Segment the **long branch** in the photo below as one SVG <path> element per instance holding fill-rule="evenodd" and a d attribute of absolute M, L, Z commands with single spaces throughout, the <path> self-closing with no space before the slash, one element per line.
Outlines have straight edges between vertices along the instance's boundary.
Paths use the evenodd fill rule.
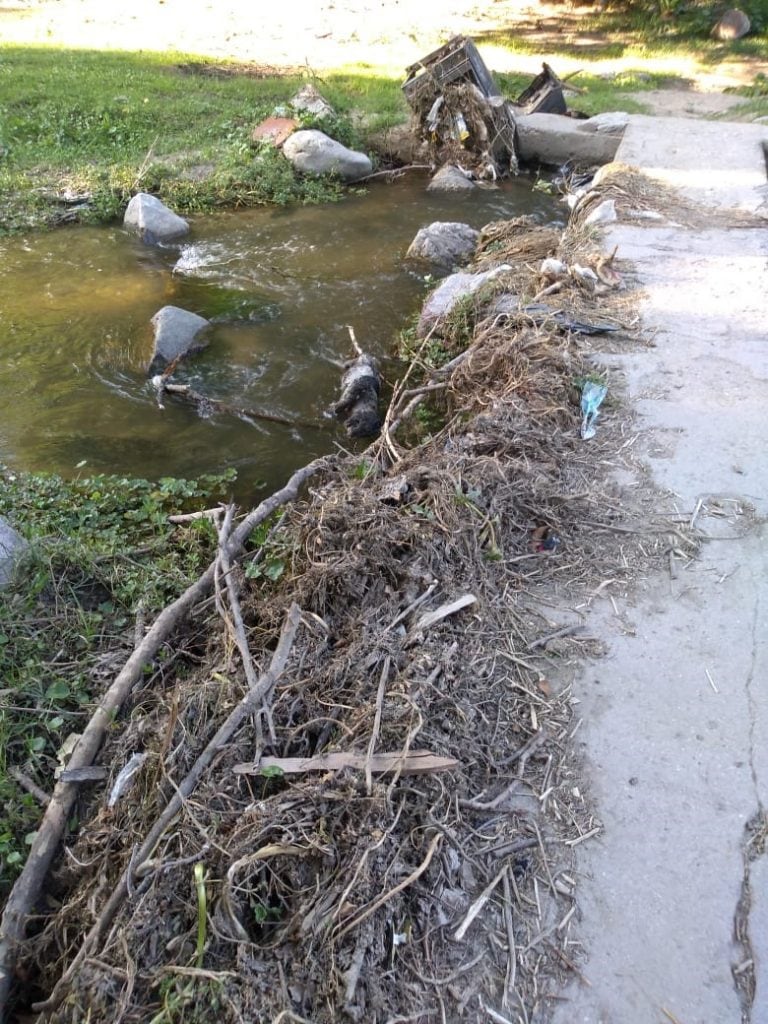
<path fill-rule="evenodd" d="M 9 895 L 0 924 L 0 1021 L 6 1020 L 18 948 L 25 936 L 27 919 L 40 894 L 42 886 L 67 825 L 78 791 L 77 784 L 60 780 L 56 786 L 31 846 L 27 860 Z M 199 601 L 206 597 L 213 585 L 215 561 L 197 581 L 160 613 L 141 643 L 133 652 L 105 694 L 85 729 L 68 763 L 68 768 L 77 769 L 90 766 L 99 750 L 108 727 L 140 677 L 144 665 L 151 661 L 172 631 Z M 315 460 L 297 471 L 284 486 L 253 509 L 234 532 L 227 546 L 228 555 L 233 558 L 239 555 L 251 532 L 278 508 L 296 499 L 304 482 L 331 464 L 332 458 L 326 457 Z"/>

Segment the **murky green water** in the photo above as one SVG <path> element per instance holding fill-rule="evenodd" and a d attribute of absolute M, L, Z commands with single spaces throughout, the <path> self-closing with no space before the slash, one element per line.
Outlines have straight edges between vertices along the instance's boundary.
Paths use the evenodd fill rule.
<path fill-rule="evenodd" d="M 107 472 L 145 476 L 190 475 L 236 467 L 242 498 L 282 482 L 293 468 L 347 440 L 342 429 L 324 415 L 337 393 L 340 369 L 331 362 L 351 355 L 346 324 L 352 324 L 363 348 L 388 357 L 396 334 L 421 303 L 426 285 L 402 257 L 418 228 L 435 220 L 460 220 L 479 227 L 491 220 L 532 212 L 543 222 L 560 216 L 560 209 L 523 179 L 466 197 L 432 196 L 424 191 L 424 181 L 410 178 L 331 206 L 247 211 L 193 219 L 190 237 L 171 249 L 150 249 L 118 229 L 74 229 L 0 242 L 0 461 L 22 469 L 63 473 Z M 168 303 L 216 320 L 209 349 L 180 367 L 173 379 L 240 406 L 267 408 L 318 423 L 317 428 L 246 422 L 223 414 L 202 420 L 192 407 L 169 400 L 161 411 L 145 373 L 152 349 L 151 315 Z"/>

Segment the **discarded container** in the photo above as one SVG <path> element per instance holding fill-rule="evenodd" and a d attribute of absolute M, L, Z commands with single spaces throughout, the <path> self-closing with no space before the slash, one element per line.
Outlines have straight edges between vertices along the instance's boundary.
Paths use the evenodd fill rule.
<path fill-rule="evenodd" d="M 533 530 L 531 538 L 531 545 L 535 553 L 551 553 L 557 550 L 561 543 L 561 538 L 547 526 L 539 526 Z"/>
<path fill-rule="evenodd" d="M 593 438 L 596 434 L 595 421 L 598 415 L 599 409 L 607 393 L 607 386 L 590 382 L 585 383 L 581 397 L 581 409 L 583 417 L 581 427 L 581 439 L 586 440 Z"/>
<path fill-rule="evenodd" d="M 599 204 L 596 208 L 589 213 L 584 222 L 585 226 L 615 222 L 618 218 L 614 199 L 608 199 Z"/>
<path fill-rule="evenodd" d="M 406 69 L 407 76 L 402 88 L 407 101 L 418 118 L 422 134 L 430 146 L 431 159 L 438 164 L 456 163 L 460 155 L 462 166 L 468 166 L 479 177 L 495 178 L 517 170 L 516 143 L 516 127 L 514 115 L 472 41 L 462 36 L 458 36 Z"/>
<path fill-rule="evenodd" d="M 520 113 L 527 115 L 535 113 L 550 113 L 563 115 L 567 113 L 567 107 L 563 91 L 563 84 L 548 64 L 542 63 L 543 70 L 537 75 L 526 89 L 518 96 L 513 105 L 518 108 Z"/>

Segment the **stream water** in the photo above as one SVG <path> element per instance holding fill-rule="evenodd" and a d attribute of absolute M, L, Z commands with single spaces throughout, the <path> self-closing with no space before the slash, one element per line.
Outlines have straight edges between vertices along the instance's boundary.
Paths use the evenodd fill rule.
<path fill-rule="evenodd" d="M 533 190 L 523 177 L 494 190 L 478 190 L 466 197 L 426 194 L 423 180 L 411 177 L 332 205 L 246 211 L 193 218 L 190 236 L 174 248 L 147 248 L 118 227 L 69 229 L 0 241 L 0 461 L 20 469 L 64 474 L 105 472 L 148 477 L 189 476 L 236 467 L 240 497 L 250 497 L 283 481 L 291 470 L 347 441 L 343 430 L 324 415 L 338 393 L 340 370 L 334 363 L 351 355 L 346 323 L 353 325 L 362 347 L 387 361 L 396 335 L 419 306 L 427 289 L 422 274 L 402 259 L 417 229 L 435 220 L 459 220 L 478 227 L 492 220 L 532 213 L 543 223 L 562 216 L 553 199 Z M 192 407 L 169 398 L 161 411 L 145 372 L 152 350 L 151 316 L 167 303 L 191 310 L 214 321 L 209 348 L 180 366 L 172 379 L 238 406 L 266 408 L 319 424 L 317 428 L 248 421 L 221 414 L 203 420 Z"/>

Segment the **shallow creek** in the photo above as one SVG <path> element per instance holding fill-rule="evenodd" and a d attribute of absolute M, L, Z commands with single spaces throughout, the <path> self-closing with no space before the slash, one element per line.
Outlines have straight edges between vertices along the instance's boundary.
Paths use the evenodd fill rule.
<path fill-rule="evenodd" d="M 432 195 L 424 191 L 425 180 L 412 177 L 332 205 L 246 211 L 192 218 L 189 238 L 171 248 L 148 248 L 119 228 L 76 228 L 0 241 L 0 461 L 20 469 L 71 474 L 105 472 L 154 478 L 238 469 L 238 492 L 244 500 L 283 481 L 292 469 L 346 441 L 343 430 L 325 416 L 338 390 L 340 371 L 335 362 L 351 355 L 346 323 L 353 325 L 361 346 L 383 359 L 385 374 L 396 334 L 416 311 L 425 295 L 424 268 L 409 267 L 402 258 L 417 229 L 435 220 L 458 220 L 479 227 L 490 221 L 532 212 L 542 222 L 562 218 L 561 208 L 522 177 L 496 190 L 479 190 L 466 197 Z M 218 415 L 203 420 L 194 408 L 168 397 L 161 411 L 145 372 L 152 350 L 151 316 L 167 303 L 191 310 L 214 321 L 209 348 L 178 368 L 172 380 L 242 407 L 263 408 L 319 424 L 297 428 Z"/>

